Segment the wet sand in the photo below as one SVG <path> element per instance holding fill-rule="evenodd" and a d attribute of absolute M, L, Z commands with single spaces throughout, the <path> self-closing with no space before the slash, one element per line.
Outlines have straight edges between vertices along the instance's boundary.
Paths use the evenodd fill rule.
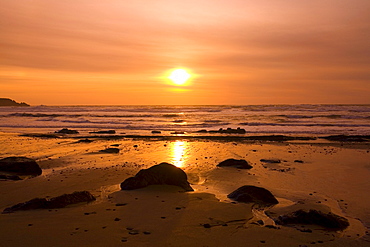
<path fill-rule="evenodd" d="M 148 138 L 94 138 L 91 143 L 81 142 L 74 138 L 43 138 L 19 136 L 15 133 L 0 133 L 0 158 L 12 156 L 24 156 L 35 159 L 43 170 L 43 175 L 19 181 L 0 180 L 0 210 L 37 197 L 53 197 L 76 191 L 88 190 L 98 199 L 94 203 L 74 205 L 62 209 L 26 211 L 0 215 L 1 246 L 282 246 L 369 246 L 370 208 L 369 190 L 370 186 L 370 143 L 346 143 L 311 140 L 303 140 L 284 142 L 233 140 L 228 141 L 187 139 L 159 140 Z M 251 204 L 236 203 L 227 198 L 227 194 L 244 185 L 254 185 L 268 189 L 279 200 L 279 204 L 269 210 L 278 214 L 285 212 L 292 207 L 327 210 L 349 219 L 350 225 L 345 231 L 328 231 L 317 226 L 285 226 L 265 227 L 274 223 L 263 211 L 254 209 Z M 119 184 L 127 178 L 136 174 L 140 169 L 147 168 L 162 162 L 171 163 L 183 169 L 195 192 L 183 192 L 180 188 L 171 186 L 151 186 L 141 190 L 120 191 Z M 245 159 L 254 167 L 249 170 L 216 167 L 218 163 L 228 158 Z M 98 151 L 111 147 L 120 148 L 119 154 L 102 153 Z M 260 159 L 278 159 L 282 162 L 277 164 L 264 163 Z M 301 231 L 308 228 L 312 231 Z"/>

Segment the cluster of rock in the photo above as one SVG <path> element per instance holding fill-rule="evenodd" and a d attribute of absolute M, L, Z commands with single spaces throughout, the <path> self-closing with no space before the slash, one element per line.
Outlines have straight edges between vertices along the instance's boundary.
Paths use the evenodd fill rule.
<path fill-rule="evenodd" d="M 90 192 L 86 191 L 78 191 L 71 194 L 66 194 L 56 197 L 50 198 L 49 200 L 45 198 L 35 198 L 29 201 L 22 203 L 17 204 L 11 207 L 5 209 L 2 213 L 11 213 L 17 211 L 22 211 L 40 209 L 48 209 L 63 208 L 70 205 L 80 203 L 84 203 L 91 202 L 96 200 L 94 196 Z"/>

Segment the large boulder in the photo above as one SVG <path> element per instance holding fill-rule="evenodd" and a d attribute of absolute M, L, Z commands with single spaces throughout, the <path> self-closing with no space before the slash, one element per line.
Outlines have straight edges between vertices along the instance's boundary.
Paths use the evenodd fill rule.
<path fill-rule="evenodd" d="M 126 180 L 122 182 L 120 186 L 122 190 L 131 190 L 138 189 L 146 187 L 150 185 L 171 185 L 178 186 L 182 188 L 187 191 L 194 191 L 187 180 L 187 176 L 185 172 L 181 169 L 171 164 L 163 162 L 161 164 L 153 166 L 147 169 L 143 169 L 138 172 L 134 177 L 127 178 Z"/>
<path fill-rule="evenodd" d="M 244 160 L 228 159 L 221 162 L 216 166 L 221 167 L 235 167 L 239 169 L 251 169 L 252 167 L 252 166 L 248 164 L 248 162 Z"/>
<path fill-rule="evenodd" d="M 94 196 L 87 191 L 78 191 L 71 194 L 66 194 L 56 197 L 52 198 L 48 200 L 45 198 L 35 198 L 29 201 L 22 203 L 17 204 L 4 210 L 3 213 L 11 213 L 17 211 L 22 211 L 40 209 L 46 209 L 63 208 L 70 205 L 85 202 L 90 202 L 96 200 Z"/>
<path fill-rule="evenodd" d="M 6 157 L 8 158 L 1 159 L 0 162 L 0 171 L 7 173 L 7 172 L 11 173 L 15 173 L 19 175 L 24 175 L 37 176 L 42 174 L 42 170 L 41 169 L 35 160 L 25 157 Z"/>
<path fill-rule="evenodd" d="M 267 207 L 272 206 L 276 204 L 278 204 L 278 200 L 273 196 L 271 192 L 266 189 L 259 187 L 248 185 L 246 185 L 239 188 L 228 195 L 228 198 L 232 199 L 239 202 L 249 203 L 253 203 L 263 207 Z"/>
<path fill-rule="evenodd" d="M 327 228 L 331 230 L 342 230 L 346 229 L 349 225 L 349 223 L 347 219 L 343 217 L 337 215 L 330 212 L 329 213 L 325 213 L 318 210 L 310 209 L 312 210 L 306 211 L 301 209 L 285 215 L 280 215 L 275 221 L 276 223 L 281 225 L 298 224 L 318 225 Z"/>

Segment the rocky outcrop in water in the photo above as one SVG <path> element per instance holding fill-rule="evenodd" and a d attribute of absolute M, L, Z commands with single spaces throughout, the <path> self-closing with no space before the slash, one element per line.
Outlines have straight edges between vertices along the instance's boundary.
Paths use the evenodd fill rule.
<path fill-rule="evenodd" d="M 28 104 L 23 102 L 19 103 L 11 99 L 7 98 L 0 98 L 0 106 L 29 106 Z"/>
<path fill-rule="evenodd" d="M 228 159 L 221 162 L 216 166 L 221 167 L 234 167 L 240 169 L 251 169 L 252 167 L 252 166 L 248 164 L 248 162 L 244 160 Z"/>
<path fill-rule="evenodd" d="M 37 176 L 42 174 L 42 170 L 39 166 L 36 161 L 30 158 L 24 157 L 6 157 L 8 158 L 1 159 L 0 162 L 0 170 L 4 173 L 10 173 L 10 175 L 14 175 L 14 174 L 18 175 L 33 176 Z"/>
<path fill-rule="evenodd" d="M 114 130 L 106 130 L 104 131 L 100 131 L 88 132 L 91 134 L 114 134 L 117 132 Z"/>
<path fill-rule="evenodd" d="M 80 133 L 76 130 L 72 130 L 67 128 L 64 128 L 58 131 L 55 131 L 55 133 L 62 134 L 76 134 Z"/>
<path fill-rule="evenodd" d="M 78 191 L 71 194 L 66 194 L 56 197 L 54 197 L 48 200 L 45 198 L 35 198 L 29 201 L 22 203 L 17 204 L 4 210 L 3 213 L 12 213 L 16 211 L 22 211 L 40 209 L 48 209 L 63 208 L 70 205 L 80 203 L 95 201 L 95 197 L 88 191 Z"/>
<path fill-rule="evenodd" d="M 278 200 L 273 196 L 271 192 L 266 189 L 260 187 L 248 185 L 246 185 L 239 188 L 228 195 L 228 198 L 232 199 L 239 202 L 249 203 L 253 203 L 259 205 L 257 206 L 265 207 L 274 206 L 272 205 L 278 204 Z"/>
<path fill-rule="evenodd" d="M 181 169 L 171 164 L 163 162 L 161 164 L 153 166 L 147 169 L 143 169 L 138 172 L 134 177 L 131 177 L 122 182 L 120 186 L 122 190 L 131 190 L 143 188 L 152 185 L 172 185 L 180 187 L 187 191 L 194 191 L 187 180 L 187 176 L 185 172 Z"/>

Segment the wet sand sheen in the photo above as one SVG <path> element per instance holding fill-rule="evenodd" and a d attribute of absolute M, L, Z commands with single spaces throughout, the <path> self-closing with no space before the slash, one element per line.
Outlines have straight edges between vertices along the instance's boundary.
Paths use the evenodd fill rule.
<path fill-rule="evenodd" d="M 367 210 L 370 206 L 368 197 L 370 148 L 369 143 L 357 144 L 320 143 L 236 141 L 225 142 L 204 140 L 197 141 L 181 140 L 169 140 L 117 139 L 113 140 L 97 139 L 90 143 L 76 143 L 76 139 L 47 139 L 24 137 L 9 133 L 0 133 L 1 158 L 12 156 L 25 156 L 36 159 L 43 170 L 43 175 L 22 181 L 0 181 L 0 210 L 15 204 L 37 197 L 52 197 L 81 190 L 90 191 L 98 200 L 94 203 L 79 205 L 61 209 L 18 212 L 7 215 L 0 215 L 1 229 L 5 246 L 109 246 L 180 246 L 246 246 L 309 246 L 314 243 L 323 246 L 367 246 L 369 239 L 366 227 L 370 227 L 370 217 Z M 351 226 L 341 233 L 314 230 L 311 234 L 291 227 L 269 228 L 251 223 L 261 220 L 272 223 L 265 215 L 251 209 L 251 204 L 234 203 L 227 198 L 227 194 L 244 185 L 254 185 L 269 189 L 281 202 L 271 210 L 279 211 L 298 202 L 319 207 L 328 207 L 333 212 L 349 219 Z M 186 172 L 195 192 L 180 192 L 177 187 L 155 186 L 133 191 L 120 191 L 119 184 L 127 178 L 136 174 L 140 170 L 162 162 L 168 162 L 180 167 Z M 245 159 L 254 167 L 249 170 L 215 167 L 218 163 L 228 158 Z M 119 154 L 100 153 L 99 151 L 111 147 L 120 148 Z M 260 159 L 278 159 L 282 162 L 277 164 L 262 163 Z M 208 224 L 213 227 L 207 228 L 203 224 Z"/>

